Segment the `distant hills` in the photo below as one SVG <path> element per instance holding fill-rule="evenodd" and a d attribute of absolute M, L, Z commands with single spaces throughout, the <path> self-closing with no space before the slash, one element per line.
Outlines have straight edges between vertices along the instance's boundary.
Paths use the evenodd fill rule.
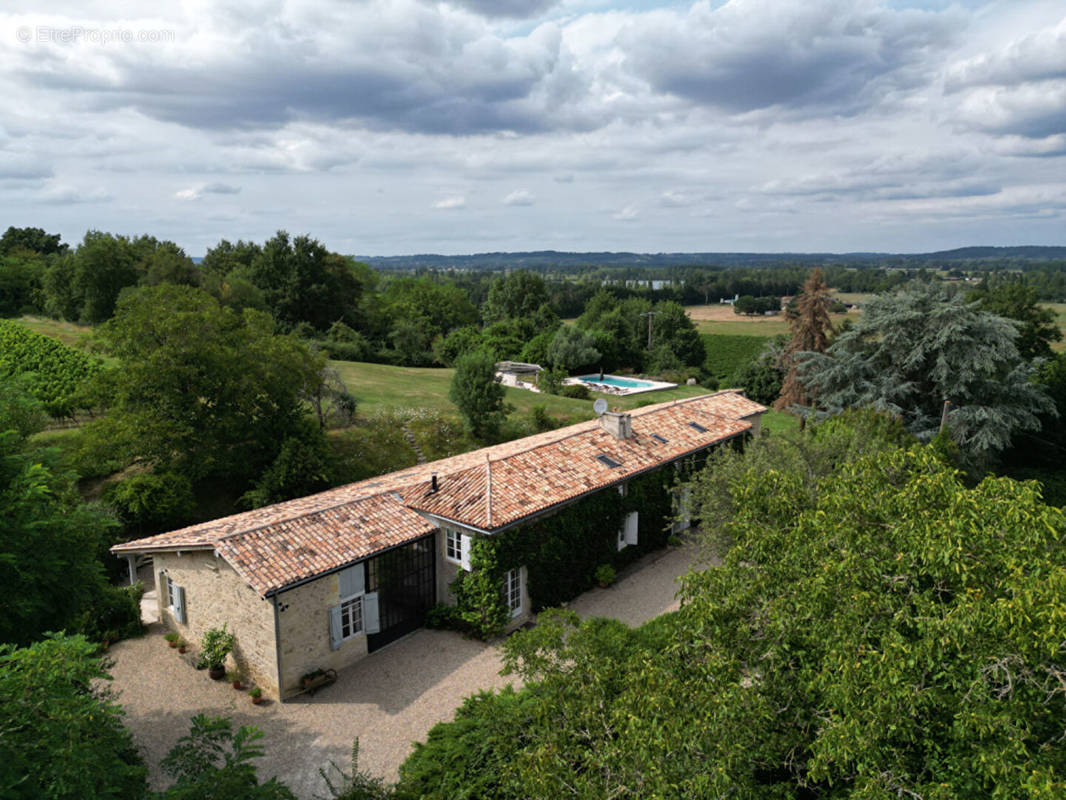
<path fill-rule="evenodd" d="M 904 266 L 932 266 L 939 263 L 950 263 L 1011 260 L 1024 261 L 1066 260 L 1066 246 L 1019 246 L 1007 247 L 975 246 L 921 254 L 900 254 L 869 252 L 837 253 L 760 253 L 726 252 L 666 253 L 532 251 L 524 252 L 496 252 L 461 255 L 421 254 L 401 256 L 355 256 L 358 260 L 380 269 L 412 270 L 417 269 L 453 269 L 468 270 L 510 268 L 548 269 L 559 268 L 570 270 L 585 267 L 676 267 L 697 266 L 754 267 L 787 264 L 807 265 Z"/>

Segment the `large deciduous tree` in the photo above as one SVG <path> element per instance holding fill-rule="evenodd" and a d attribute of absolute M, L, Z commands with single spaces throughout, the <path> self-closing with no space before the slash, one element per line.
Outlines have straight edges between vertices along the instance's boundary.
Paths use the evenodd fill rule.
<path fill-rule="evenodd" d="M 782 383 L 781 392 L 773 406 L 779 410 L 811 405 L 810 390 L 800 381 L 795 354 L 802 352 L 823 353 L 827 348 L 833 328 L 829 315 L 830 295 L 821 270 L 816 268 L 811 271 L 796 300 L 794 309 L 788 312 L 791 337 L 781 359 L 786 371 Z"/>
<path fill-rule="evenodd" d="M 871 298 L 855 325 L 840 335 L 824 354 L 809 352 L 797 353 L 800 380 L 807 391 L 817 394 L 819 408 L 832 414 L 848 408 L 869 407 L 899 416 L 910 431 L 922 439 L 929 439 L 937 433 L 945 400 L 951 404 L 947 422 L 951 435 L 964 453 L 983 461 L 1008 446 L 1015 431 L 1040 430 L 1039 414 L 1053 409 L 1049 399 L 1031 380 L 1033 367 L 1018 355 L 1015 323 L 981 310 L 976 303 L 968 303 L 947 287 L 918 281 L 894 293 Z"/>
<path fill-rule="evenodd" d="M 121 722 L 122 711 L 100 683 L 109 678 L 97 654 L 97 646 L 81 637 L 50 636 L 24 649 L 0 644 L 0 797 L 16 800 L 83 800 L 87 798 L 112 798 L 116 800 L 143 800 L 147 794 L 147 775 L 132 738 Z"/>
<path fill-rule="evenodd" d="M 246 277 L 263 292 L 267 304 L 278 323 L 290 328 L 305 322 L 318 331 L 325 331 L 336 321 L 352 322 L 364 287 L 356 263 L 350 259 L 329 251 L 317 241 L 307 236 L 290 237 L 288 233 L 280 231 L 266 243 L 247 268 L 237 273 Z M 220 253 L 218 261 L 225 260 Z"/>
<path fill-rule="evenodd" d="M 543 305 L 547 304 L 549 299 L 544 279 L 526 270 L 518 270 L 508 275 L 496 278 L 491 284 L 486 301 L 482 309 L 482 317 L 488 323 L 510 318 L 519 318 L 532 315 Z"/>
<path fill-rule="evenodd" d="M 277 457 L 286 439 L 306 432 L 302 396 L 312 393 L 324 363 L 293 337 L 275 335 L 273 320 L 265 313 L 247 310 L 240 314 L 221 306 L 209 294 L 194 288 L 164 284 L 132 291 L 121 298 L 115 317 L 98 330 L 103 349 L 120 360 L 122 365 L 104 376 L 102 390 L 110 405 L 107 416 L 91 424 L 85 433 L 91 444 L 122 452 L 128 460 L 140 460 L 158 469 L 172 469 L 195 480 L 210 476 L 224 476 L 238 483 L 256 476 Z"/>
<path fill-rule="evenodd" d="M 118 522 L 100 506 L 84 504 L 74 490 L 72 479 L 56 466 L 56 454 L 33 445 L 28 436 L 40 429 L 44 418 L 39 405 L 16 382 L 0 378 L 0 584 L 5 588 L 0 597 L 0 641 L 27 645 L 47 631 L 95 629 L 103 616 L 100 610 L 118 597 L 105 580 L 99 557 L 110 543 Z M 123 626 L 130 620 L 108 620 L 104 624 Z"/>
<path fill-rule="evenodd" d="M 1060 797 L 1066 789 L 1064 660 L 1066 612 L 1066 517 L 1041 502 L 1036 486 L 991 477 L 972 490 L 927 446 L 847 457 L 812 475 L 804 462 L 758 464 L 732 475 L 728 536 L 735 543 L 720 567 L 690 573 L 685 579 L 679 611 L 632 631 L 614 620 L 580 620 L 572 611 L 544 612 L 534 629 L 505 643 L 505 662 L 526 681 L 523 691 L 471 697 L 452 722 L 437 727 L 401 768 L 397 797 L 626 797 L 865 798 Z"/>

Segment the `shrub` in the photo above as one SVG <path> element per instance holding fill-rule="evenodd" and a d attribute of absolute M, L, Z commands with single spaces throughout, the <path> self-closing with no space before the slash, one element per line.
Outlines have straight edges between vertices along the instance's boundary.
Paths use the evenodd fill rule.
<path fill-rule="evenodd" d="M 226 623 L 222 628 L 211 628 L 202 636 L 200 651 L 200 661 L 209 668 L 215 669 L 223 667 L 226 658 L 233 649 L 235 642 L 235 635 L 227 631 Z"/>
<path fill-rule="evenodd" d="M 615 581 L 616 575 L 615 569 L 610 564 L 603 564 L 597 568 L 594 574 L 595 579 L 600 585 L 605 587 L 610 585 Z"/>

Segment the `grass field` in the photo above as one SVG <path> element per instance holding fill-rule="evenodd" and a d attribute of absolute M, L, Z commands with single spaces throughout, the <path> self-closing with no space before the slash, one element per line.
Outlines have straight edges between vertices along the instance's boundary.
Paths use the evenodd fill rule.
<path fill-rule="evenodd" d="M 454 370 L 442 368 L 410 368 L 358 362 L 331 361 L 331 366 L 337 370 L 348 389 L 357 398 L 360 414 L 382 409 L 404 407 L 421 407 L 455 415 L 455 407 L 447 397 Z M 506 401 L 515 407 L 517 414 L 527 414 L 534 406 L 545 405 L 549 415 L 583 418 L 593 418 L 592 400 L 581 400 L 531 392 L 509 387 L 506 390 Z M 642 405 L 708 393 L 706 389 L 696 386 L 680 386 L 674 389 L 626 397 L 609 397 L 608 401 L 611 407 L 627 410 Z"/>
<path fill-rule="evenodd" d="M 83 347 L 87 337 L 91 332 L 91 327 L 78 325 L 74 323 L 59 321 L 47 318 L 31 316 L 23 316 L 16 321 L 33 331 L 57 339 L 68 346 L 77 347 Z"/>
<path fill-rule="evenodd" d="M 695 323 L 698 331 L 703 334 L 741 335 L 770 337 L 789 332 L 788 324 L 783 315 L 770 316 L 748 316 L 735 314 L 731 305 L 714 304 L 701 306 L 690 306 L 686 308 L 689 316 Z M 834 324 L 838 324 L 848 318 L 855 319 L 859 312 L 855 311 L 847 314 L 831 314 Z"/>
<path fill-rule="evenodd" d="M 1056 323 L 1060 330 L 1066 332 L 1066 303 L 1047 303 L 1042 305 L 1050 309 L 1056 314 Z M 1066 341 L 1052 342 L 1052 349 L 1057 352 L 1066 352 Z"/>

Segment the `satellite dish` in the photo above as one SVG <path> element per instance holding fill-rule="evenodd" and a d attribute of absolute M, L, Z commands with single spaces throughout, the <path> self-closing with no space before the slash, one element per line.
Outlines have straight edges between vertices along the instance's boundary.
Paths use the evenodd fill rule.
<path fill-rule="evenodd" d="M 598 398 L 594 403 L 594 410 L 597 415 L 603 415 L 607 411 L 608 407 L 607 401 L 603 398 Z"/>

